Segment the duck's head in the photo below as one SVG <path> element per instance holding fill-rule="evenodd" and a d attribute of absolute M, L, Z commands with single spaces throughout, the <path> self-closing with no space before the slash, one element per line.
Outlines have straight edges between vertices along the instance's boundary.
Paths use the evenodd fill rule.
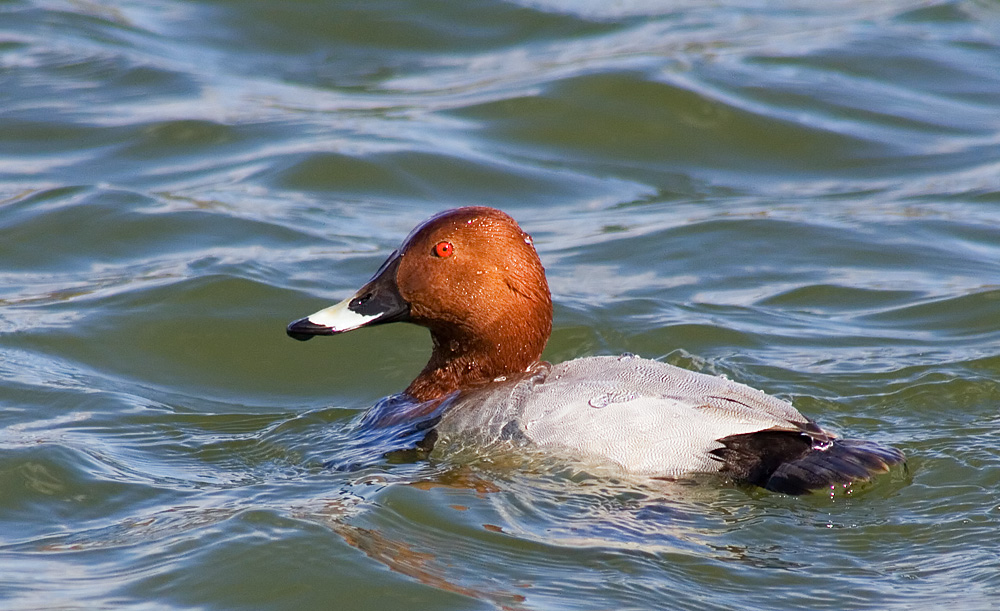
<path fill-rule="evenodd" d="M 427 365 L 406 391 L 418 400 L 430 400 L 456 390 L 475 386 L 502 376 L 522 372 L 538 360 L 551 331 L 552 305 L 544 271 L 531 239 L 508 214 L 488 207 L 465 207 L 442 212 L 417 226 L 367 283 L 350 298 L 288 325 L 287 334 L 302 341 L 317 335 L 331 335 L 387 322 L 409 322 L 429 328 L 433 341 L 433 352 Z"/>

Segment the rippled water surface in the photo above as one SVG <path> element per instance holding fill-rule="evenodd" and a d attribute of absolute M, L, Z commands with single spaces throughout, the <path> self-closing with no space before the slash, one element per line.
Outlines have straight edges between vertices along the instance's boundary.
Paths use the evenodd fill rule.
<path fill-rule="evenodd" d="M 1000 608 L 1000 6 L 997 2 L 695 2 L 528 0 L 518 2 L 6 0 L 0 3 L 0 604 L 4 609 L 187 608 L 216 609 L 986 609 Z M 302 344 L 285 337 L 284 325 L 352 293 L 417 222 L 442 209 L 472 203 L 503 207 L 532 234 L 550 278 L 556 314 L 548 360 L 631 352 L 742 381 L 792 401 L 805 414 L 842 434 L 892 444 L 907 453 L 907 467 L 845 494 L 797 497 L 704 483 L 651 486 L 555 464 L 509 464 L 490 456 L 373 457 L 360 450 L 359 413 L 408 384 L 429 354 L 426 330 L 393 324 Z M 341 471 L 323 465 L 359 457 L 361 468 Z"/>

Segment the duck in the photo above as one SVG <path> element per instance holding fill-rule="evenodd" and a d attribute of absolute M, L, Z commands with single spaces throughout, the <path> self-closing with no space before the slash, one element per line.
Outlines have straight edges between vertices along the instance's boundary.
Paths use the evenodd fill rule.
<path fill-rule="evenodd" d="M 631 355 L 589 356 L 555 364 L 540 359 L 553 325 L 552 299 L 544 269 L 532 239 L 510 215 L 491 207 L 467 206 L 438 213 L 417 226 L 357 292 L 337 304 L 290 323 L 285 331 L 297 341 L 395 322 L 405 322 L 428 328 L 433 347 L 426 366 L 395 400 L 380 403 L 380 419 L 416 423 L 432 429 L 424 440 L 432 445 L 439 436 L 471 435 L 480 440 L 505 440 L 536 451 L 604 465 L 624 473 L 668 480 L 715 473 L 737 485 L 756 486 L 778 493 L 795 495 L 867 481 L 905 460 L 899 449 L 868 441 L 841 438 L 801 414 L 790 403 L 733 380 Z"/>

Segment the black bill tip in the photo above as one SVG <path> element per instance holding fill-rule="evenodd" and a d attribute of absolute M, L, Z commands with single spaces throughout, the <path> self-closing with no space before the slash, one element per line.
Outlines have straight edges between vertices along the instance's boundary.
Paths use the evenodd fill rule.
<path fill-rule="evenodd" d="M 295 321 L 289 324 L 286 329 L 287 334 L 292 338 L 301 341 L 306 341 L 318 335 L 333 335 L 333 330 L 326 326 L 317 324 L 311 321 L 307 317 Z"/>

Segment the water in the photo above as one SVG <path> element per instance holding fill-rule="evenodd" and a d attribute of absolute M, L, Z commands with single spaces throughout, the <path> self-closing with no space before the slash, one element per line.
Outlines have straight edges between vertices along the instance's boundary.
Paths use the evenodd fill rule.
<path fill-rule="evenodd" d="M 4 609 L 187 608 L 512 609 L 1000 609 L 1000 6 L 995 2 L 642 2 L 239 2 L 6 0 L 0 6 L 0 602 Z M 284 336 L 285 324 L 340 299 L 359 286 L 417 222 L 442 209 L 470 203 L 501 206 L 533 234 L 554 290 L 555 326 L 546 359 L 630 352 L 729 377 L 793 401 L 801 411 L 842 434 L 896 445 L 908 455 L 908 467 L 851 492 L 798 498 L 716 485 L 649 486 L 580 472 L 569 465 L 518 465 L 490 456 L 393 456 L 348 471 L 323 467 L 356 456 L 359 413 L 412 380 L 428 353 L 426 331 L 398 324 L 301 344 Z"/>

